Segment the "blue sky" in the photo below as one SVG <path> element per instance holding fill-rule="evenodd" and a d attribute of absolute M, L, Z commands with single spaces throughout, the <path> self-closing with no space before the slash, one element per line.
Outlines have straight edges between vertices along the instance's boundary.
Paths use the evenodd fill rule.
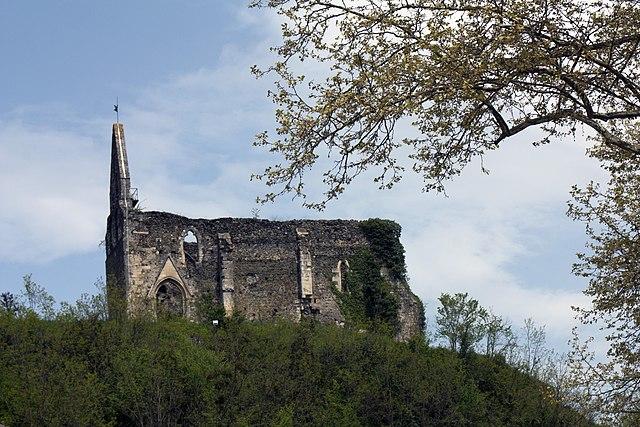
<path fill-rule="evenodd" d="M 95 279 L 103 275 L 104 253 L 100 246 L 107 216 L 109 137 L 113 103 L 118 96 L 126 132 L 133 186 L 139 188 L 143 206 L 153 210 L 167 210 L 194 217 L 250 216 L 256 196 L 266 190 L 248 178 L 276 159 L 250 145 L 254 134 L 273 126 L 273 108 L 265 96 L 270 79 L 257 81 L 249 74 L 250 65 L 269 63 L 268 47 L 278 41 L 278 21 L 274 16 L 247 8 L 241 1 L 112 1 L 108 2 L 0 0 L 0 151 L 0 236 L 0 290 L 18 292 L 23 274 L 30 273 L 58 299 L 72 299 L 91 289 Z M 534 131 L 509 141 L 484 160 L 492 174 L 485 177 L 475 163 L 448 187 L 449 198 L 420 192 L 420 179 L 410 175 L 391 191 L 380 192 L 365 176 L 323 213 L 305 211 L 297 200 L 281 199 L 277 203 L 259 207 L 263 218 L 283 219 L 300 217 L 349 218 L 388 217 L 401 223 L 412 288 L 427 302 L 427 313 L 433 318 L 439 293 L 465 291 L 517 324 L 529 316 L 546 325 L 551 341 L 561 349 L 574 322 L 569 306 L 587 302 L 580 292 L 585 283 L 569 273 L 575 252 L 584 246 L 583 228 L 564 217 L 570 185 L 603 178 L 596 164 L 584 156 L 585 137 L 533 148 Z M 315 187 L 313 175 L 307 186 Z"/>

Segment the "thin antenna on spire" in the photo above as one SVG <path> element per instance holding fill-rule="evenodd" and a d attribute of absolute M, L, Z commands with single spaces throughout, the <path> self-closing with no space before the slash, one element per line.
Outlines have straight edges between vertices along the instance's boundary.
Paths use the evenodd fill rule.
<path fill-rule="evenodd" d="M 119 123 L 119 103 L 118 98 L 117 96 L 116 103 L 115 105 L 114 103 L 114 110 L 116 113 L 116 123 L 120 124 Z"/>

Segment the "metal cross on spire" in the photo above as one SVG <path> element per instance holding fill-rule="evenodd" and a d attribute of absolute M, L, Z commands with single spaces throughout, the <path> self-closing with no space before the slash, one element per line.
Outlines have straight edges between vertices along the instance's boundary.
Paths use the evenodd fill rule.
<path fill-rule="evenodd" d="M 114 110 L 116 114 L 116 123 L 119 123 L 119 103 L 118 98 L 117 96 L 116 103 L 115 105 L 114 103 Z"/>

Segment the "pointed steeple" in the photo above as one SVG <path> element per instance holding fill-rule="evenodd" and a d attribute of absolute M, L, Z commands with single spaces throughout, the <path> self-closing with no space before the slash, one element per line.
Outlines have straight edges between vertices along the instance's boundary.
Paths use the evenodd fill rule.
<path fill-rule="evenodd" d="M 134 206 L 135 202 L 131 196 L 130 180 L 123 124 L 114 122 L 112 130 L 111 165 L 110 180 L 110 207 L 112 211 L 117 208 L 120 207 L 126 211 Z"/>

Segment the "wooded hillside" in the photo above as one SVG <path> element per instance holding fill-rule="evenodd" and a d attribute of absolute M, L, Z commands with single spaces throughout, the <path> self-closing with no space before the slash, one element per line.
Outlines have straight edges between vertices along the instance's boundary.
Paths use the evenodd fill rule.
<path fill-rule="evenodd" d="M 7 425 L 294 425 L 304 424 L 327 425 L 590 425 L 574 412 L 561 406 L 548 386 L 509 366 L 499 357 L 489 357 L 471 353 L 464 358 L 446 348 L 428 348 L 422 339 L 400 344 L 384 334 L 354 332 L 348 329 L 311 323 L 253 323 L 232 319 L 217 327 L 180 320 L 146 321 L 107 321 L 96 319 L 59 318 L 45 321 L 34 314 L 21 315 L 5 312 L 0 315 L 0 423 Z"/>

